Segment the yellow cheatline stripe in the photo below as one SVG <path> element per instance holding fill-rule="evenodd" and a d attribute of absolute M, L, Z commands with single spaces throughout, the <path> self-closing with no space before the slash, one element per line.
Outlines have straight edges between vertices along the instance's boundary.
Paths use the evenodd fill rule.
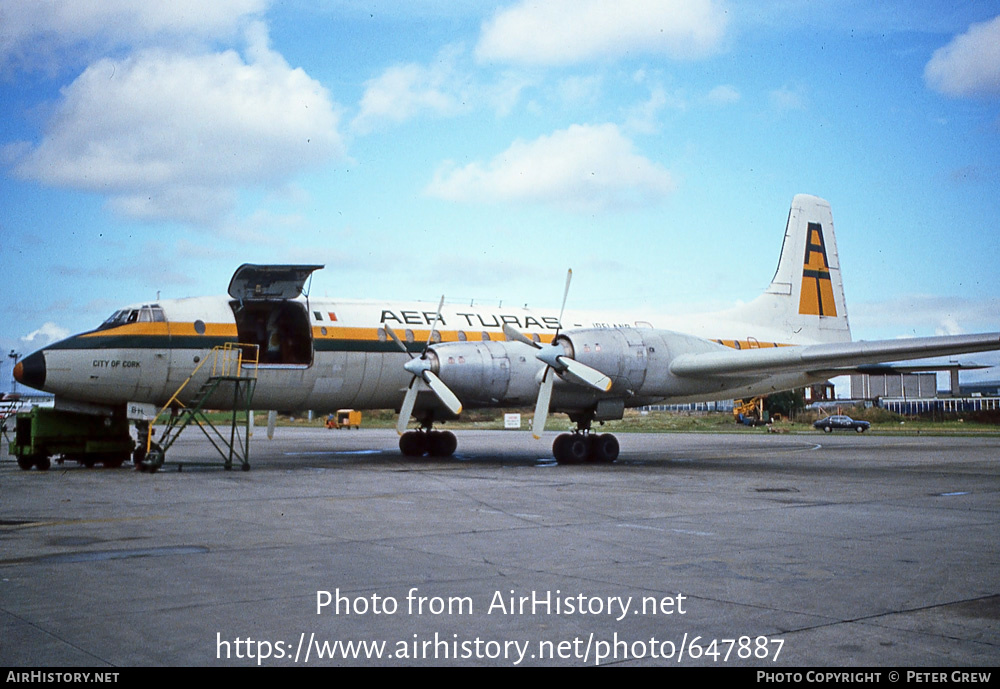
<path fill-rule="evenodd" d="M 379 336 L 379 328 L 350 327 L 346 326 L 323 326 L 313 325 L 313 339 L 340 340 L 380 341 L 388 341 L 388 335 Z M 445 330 L 435 329 L 440 336 L 442 342 L 460 342 L 459 332 L 464 332 L 466 336 L 466 341 L 472 343 L 481 341 L 482 333 L 486 331 L 492 341 L 505 341 L 506 337 L 502 331 L 476 330 Z M 426 343 L 431 331 L 427 329 L 402 328 L 392 325 L 394 331 L 405 340 L 405 335 L 408 330 L 413 333 L 413 343 Z M 554 335 L 539 333 L 540 342 L 547 343 L 552 341 Z M 534 333 L 528 332 L 529 337 Z M 323 329 L 327 331 L 324 336 Z"/>
<path fill-rule="evenodd" d="M 116 336 L 121 335 L 169 335 L 168 323 L 164 322 L 142 322 L 140 323 L 127 324 L 113 328 L 101 330 L 85 334 L 83 337 L 102 337 L 110 335 Z"/>
<path fill-rule="evenodd" d="M 204 323 L 204 333 L 197 333 L 193 322 L 146 322 L 127 324 L 113 328 L 87 333 L 81 337 L 89 338 L 113 336 L 178 336 L 237 337 L 237 329 L 235 324 L 221 323 Z M 381 328 L 332 325 L 312 325 L 312 332 L 314 339 L 332 340 L 386 341 L 387 337 L 378 335 Z M 442 342 L 460 342 L 459 332 L 465 332 L 467 342 L 482 342 L 482 333 L 486 331 L 491 341 L 506 341 L 506 337 L 500 329 L 492 330 L 486 328 L 478 330 L 446 330 L 436 329 L 440 336 Z M 399 335 L 403 336 L 409 330 L 413 333 L 413 343 L 425 343 L 430 335 L 430 329 L 406 329 L 393 326 Z M 555 335 L 549 333 L 537 333 L 542 343 L 550 343 Z M 532 337 L 535 333 L 524 331 L 527 336 Z"/>
<path fill-rule="evenodd" d="M 148 336 L 198 336 L 193 322 L 148 322 L 129 324 L 110 329 L 88 333 L 82 337 L 98 337 L 111 335 Z M 378 336 L 381 328 L 332 325 L 312 325 L 313 339 L 330 340 L 387 341 L 387 336 Z M 460 342 L 459 332 L 464 332 L 469 343 L 481 342 L 482 333 L 486 331 L 491 341 L 507 341 L 503 331 L 486 329 L 470 330 L 437 330 L 443 342 Z M 731 348 L 742 349 L 771 348 L 778 346 L 791 346 L 786 344 L 748 339 L 739 340 L 723 339 L 715 341 Z M 205 323 L 204 337 L 237 337 L 237 331 L 235 324 L 219 323 Z M 426 329 L 411 329 L 414 343 L 425 343 L 431 331 Z M 554 338 L 554 333 L 538 333 L 541 343 L 550 343 Z M 394 328 L 398 334 L 405 337 L 406 329 Z M 536 333 L 524 331 L 526 336 L 531 337 Z"/>
<path fill-rule="evenodd" d="M 743 350 L 750 349 L 759 349 L 780 347 L 793 346 L 788 344 L 763 341 L 758 341 L 754 339 L 738 340 L 724 340 L 714 340 L 714 341 L 730 348 Z"/>
<path fill-rule="evenodd" d="M 87 333 L 81 337 L 87 338 L 114 336 L 196 336 L 200 334 L 195 329 L 194 322 L 174 322 L 147 322 L 127 324 L 113 328 Z M 206 323 L 203 335 L 209 337 L 236 336 L 237 332 L 235 324 L 217 323 Z"/>

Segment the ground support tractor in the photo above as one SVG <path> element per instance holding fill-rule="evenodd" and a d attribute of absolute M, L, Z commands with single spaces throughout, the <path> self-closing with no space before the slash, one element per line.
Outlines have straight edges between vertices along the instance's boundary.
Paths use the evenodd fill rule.
<path fill-rule="evenodd" d="M 90 415 L 44 407 L 36 407 L 30 411 L 18 413 L 16 417 L 14 440 L 9 444 L 10 454 L 15 456 L 20 469 L 28 470 L 34 466 L 40 470 L 48 470 L 51 465 L 51 458 L 58 456 L 60 461 L 69 460 L 76 461 L 89 468 L 100 462 L 106 467 L 119 467 L 130 458 L 135 444 L 129 433 L 129 420 L 124 417 Z"/>

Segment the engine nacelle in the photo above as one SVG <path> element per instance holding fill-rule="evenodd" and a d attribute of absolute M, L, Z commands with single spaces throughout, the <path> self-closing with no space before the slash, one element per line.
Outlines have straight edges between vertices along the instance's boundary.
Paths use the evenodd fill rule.
<path fill-rule="evenodd" d="M 657 398 L 686 393 L 692 382 L 675 377 L 669 370 L 672 359 L 679 354 L 722 350 L 722 345 L 693 336 L 670 331 L 638 328 L 599 328 L 567 331 L 559 335 L 557 342 L 566 351 L 566 355 L 610 377 L 613 384 L 608 396 L 624 398 L 628 407 L 640 402 L 637 398 Z"/>
<path fill-rule="evenodd" d="M 599 392 L 579 381 L 573 381 L 571 373 L 562 370 L 553 390 L 552 409 L 563 411 L 597 409 L 599 419 L 621 418 L 621 408 L 636 406 L 677 396 L 693 394 L 704 388 L 706 381 L 681 378 L 670 373 L 671 360 L 681 354 L 724 350 L 722 345 L 693 336 L 670 331 L 640 328 L 596 328 L 563 331 L 551 345 L 542 345 L 543 349 L 558 348 L 558 356 L 571 358 L 609 377 L 613 385 L 608 392 Z M 532 406 L 537 399 L 542 370 L 546 365 L 536 357 L 541 351 L 519 341 L 453 342 L 434 344 L 428 350 L 431 368 L 467 407 L 512 406 Z M 731 383 L 719 380 L 719 390 Z"/>
<path fill-rule="evenodd" d="M 538 394 L 537 376 L 544 364 L 535 358 L 536 350 L 522 343 L 513 341 L 491 342 L 451 342 L 432 345 L 427 352 L 433 356 L 432 369 L 466 406 L 513 406 L 533 404 Z"/>

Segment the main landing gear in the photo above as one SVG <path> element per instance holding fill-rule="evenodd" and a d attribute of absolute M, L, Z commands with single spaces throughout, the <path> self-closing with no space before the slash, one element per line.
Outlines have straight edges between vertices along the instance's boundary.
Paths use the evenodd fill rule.
<path fill-rule="evenodd" d="M 558 464 L 577 464 L 585 462 L 606 463 L 613 463 L 619 455 L 619 442 L 612 433 L 596 434 L 587 431 L 560 434 L 553 443 L 553 454 Z"/>
<path fill-rule="evenodd" d="M 449 431 L 436 431 L 429 428 L 425 428 L 418 431 L 409 431 L 400 436 L 399 447 L 402 454 L 407 457 L 419 457 L 426 455 L 433 457 L 449 457 L 454 453 L 457 447 L 457 437 Z"/>
<path fill-rule="evenodd" d="M 594 418 L 593 412 L 578 414 L 571 414 L 569 419 L 577 425 L 575 432 L 558 435 L 553 444 L 553 455 L 559 464 L 577 464 L 585 462 L 602 463 L 613 463 L 618 457 L 620 448 L 618 440 L 613 434 L 605 433 L 591 433 L 591 425 Z"/>

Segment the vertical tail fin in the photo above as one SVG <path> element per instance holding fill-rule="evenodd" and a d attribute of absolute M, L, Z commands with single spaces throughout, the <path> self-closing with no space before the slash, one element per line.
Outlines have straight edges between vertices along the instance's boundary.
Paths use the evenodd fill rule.
<path fill-rule="evenodd" d="M 786 343 L 849 342 L 851 338 L 830 205 L 823 199 L 807 195 L 796 195 L 792 202 L 777 270 L 769 286 L 762 295 L 738 311 L 739 320 L 776 332 Z"/>

